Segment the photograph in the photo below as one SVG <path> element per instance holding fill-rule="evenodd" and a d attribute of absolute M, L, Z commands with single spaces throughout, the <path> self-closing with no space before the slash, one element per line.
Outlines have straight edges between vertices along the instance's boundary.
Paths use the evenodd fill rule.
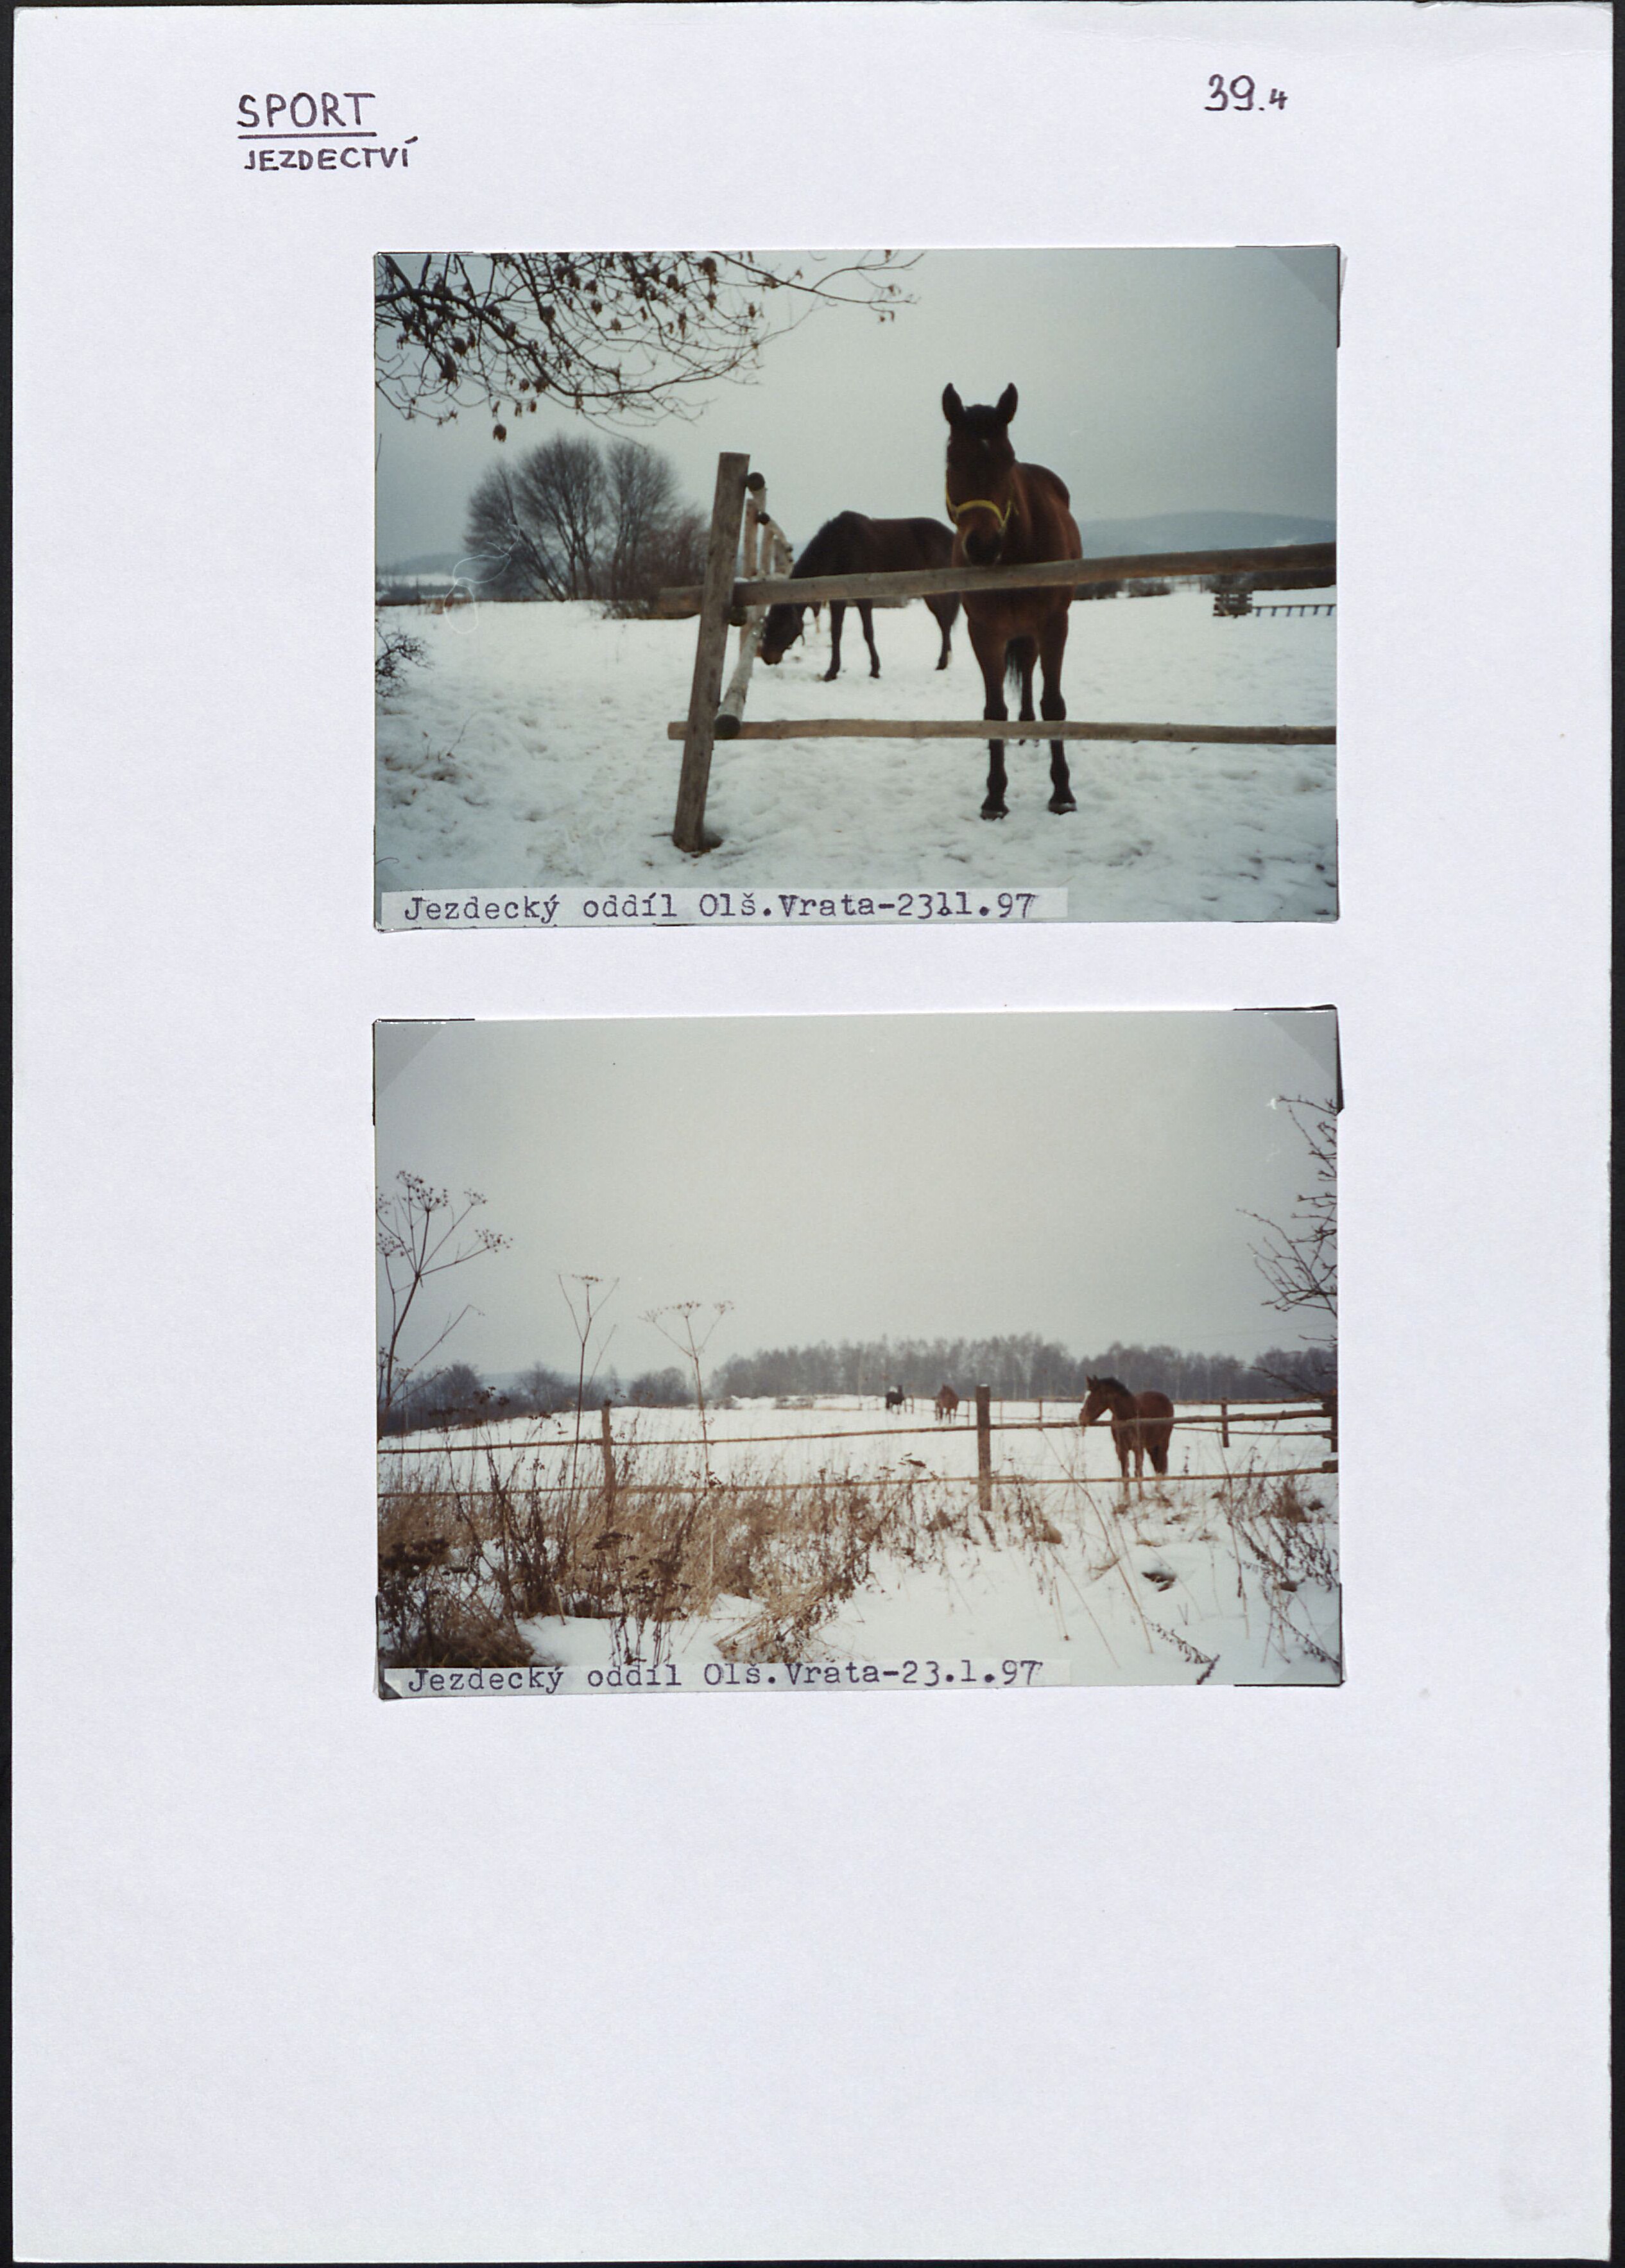
<path fill-rule="evenodd" d="M 1335 1134 L 1340 1100 L 1335 1013 L 1312 1010 L 379 1023 L 376 1027 L 379 1690 L 386 1695 L 1083 1684 L 1338 1684 L 1343 1659 L 1338 1570 Z"/>
<path fill-rule="evenodd" d="M 1032 894 L 1032 919 L 1323 923 L 1336 919 L 1336 387 L 1341 256 L 1333 244 L 1188 248 L 380 254 L 375 261 L 375 918 L 385 928 L 784 921 L 774 893 L 802 894 L 811 919 L 988 920 L 990 892 Z"/>

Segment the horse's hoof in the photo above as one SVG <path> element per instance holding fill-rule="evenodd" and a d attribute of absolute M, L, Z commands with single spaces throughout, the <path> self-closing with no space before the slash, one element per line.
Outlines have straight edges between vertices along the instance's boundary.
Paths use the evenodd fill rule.
<path fill-rule="evenodd" d="M 837 671 L 833 668 L 823 674 L 821 681 L 828 682 L 835 681 L 838 674 Z"/>
<path fill-rule="evenodd" d="M 1048 804 L 1048 808 L 1052 814 L 1060 814 L 1077 811 L 1076 799 L 1070 793 L 1063 796 L 1053 794 Z"/>
<path fill-rule="evenodd" d="M 1002 803 L 995 804 L 989 802 L 982 806 L 980 816 L 985 821 L 993 821 L 1001 820 L 1007 816 L 1007 806 Z"/>

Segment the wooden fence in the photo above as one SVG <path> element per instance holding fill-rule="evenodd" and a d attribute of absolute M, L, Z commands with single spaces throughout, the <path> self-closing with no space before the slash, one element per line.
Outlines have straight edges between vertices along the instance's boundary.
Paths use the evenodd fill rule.
<path fill-rule="evenodd" d="M 984 1385 L 974 1388 L 973 1418 L 934 1420 L 930 1425 L 846 1428 L 824 1432 L 702 1436 L 654 1440 L 646 1445 L 662 1449 L 693 1447 L 713 1451 L 742 1446 L 784 1446 L 853 1439 L 894 1440 L 908 1435 L 975 1431 L 977 1447 L 976 1483 L 979 1509 L 989 1511 L 996 1480 L 1037 1486 L 1089 1484 L 1076 1476 L 998 1476 L 993 1468 L 991 1438 L 994 1432 L 1076 1431 L 1077 1420 L 994 1419 L 990 1388 Z M 1231 1447 L 1232 1432 L 1281 1439 L 1278 1424 L 1311 1415 L 1324 1418 L 1325 1425 L 1298 1427 L 1284 1439 L 1327 1440 L 1330 1455 L 1317 1466 L 1248 1471 L 1245 1476 L 1261 1479 L 1316 1476 L 1338 1471 L 1337 1400 L 1333 1394 L 1321 1399 L 1264 1403 L 1219 1402 L 1211 1418 L 1189 1410 L 1173 1420 L 1176 1428 L 1219 1427 L 1223 1448 Z M 577 1453 L 592 1445 L 584 1431 L 554 1440 L 512 1443 L 482 1440 L 413 1444 L 380 1442 L 379 1456 L 439 1455 L 543 1448 Z M 617 1493 L 661 1492 L 671 1484 L 626 1484 L 618 1478 L 611 1404 L 606 1401 L 599 1414 L 604 1491 L 612 1505 Z M 751 1490 L 761 1493 L 790 1492 L 827 1485 L 823 1478 L 796 1482 L 750 1482 Z M 1210 1482 L 1225 1477 L 1222 1474 L 1157 1475 L 1157 1481 Z M 891 1476 L 906 1487 L 959 1477 L 923 1473 L 916 1476 Z M 1248 1426 L 1232 1411 L 1262 1418 L 1276 1412 L 1274 1423 Z M 573 1483 L 534 1489 L 536 1494 L 570 1493 Z M 471 1488 L 465 1494 L 491 1493 Z"/>
<path fill-rule="evenodd" d="M 1264 588 L 1271 573 L 1298 578 L 1312 571 L 1335 580 L 1335 546 L 1324 544 L 1147 555 L 990 568 L 954 567 L 862 575 L 734 577 L 751 476 L 747 455 L 725 452 L 719 456 L 703 583 L 660 593 L 662 611 L 684 614 L 697 601 L 699 622 L 688 716 L 667 725 L 668 737 L 684 743 L 673 838 L 679 850 L 696 854 L 717 846 L 720 838 L 705 828 L 705 812 L 713 747 L 717 739 L 858 738 L 1146 740 L 1223 744 L 1335 745 L 1335 726 L 1247 726 L 1065 720 L 999 723 L 995 733 L 988 721 L 829 718 L 745 723 L 742 715 L 750 672 L 742 641 L 737 683 L 722 700 L 722 680 L 731 621 L 749 630 L 751 616 L 776 603 L 881 600 L 1004 589 L 1073 588 L 1134 577 L 1194 578 L 1244 572 Z"/>

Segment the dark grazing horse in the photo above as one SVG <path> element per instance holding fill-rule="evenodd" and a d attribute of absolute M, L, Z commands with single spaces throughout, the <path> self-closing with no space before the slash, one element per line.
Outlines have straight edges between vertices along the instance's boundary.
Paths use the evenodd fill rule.
<path fill-rule="evenodd" d="M 1174 1418 L 1174 1405 L 1166 1395 L 1153 1388 L 1134 1395 L 1114 1376 L 1086 1378 L 1086 1397 L 1080 1413 L 1080 1423 L 1085 1428 L 1108 1413 L 1124 1487 L 1129 1479 L 1130 1456 L 1134 1459 L 1136 1479 L 1143 1489 L 1144 1456 L 1149 1453 L 1156 1475 L 1167 1475 L 1169 1446 Z"/>
<path fill-rule="evenodd" d="M 986 567 L 1082 558 L 1081 541 L 1065 483 L 1047 468 L 1017 462 L 1007 432 L 1018 400 L 1011 383 L 995 406 L 964 406 L 952 384 L 944 390 L 943 409 L 950 427 L 946 464 L 946 504 L 956 528 L 952 563 Z M 1041 716 L 1057 721 L 1067 716 L 1060 681 L 1072 591 L 1065 585 L 1046 589 L 966 593 L 964 603 L 970 639 L 984 679 L 986 719 L 1006 720 L 1005 681 L 1020 689 L 1020 721 L 1033 721 L 1033 680 L 1035 661 L 1042 673 Z M 1006 816 L 1004 742 L 992 739 L 983 820 Z M 1050 740 L 1051 812 L 1058 814 L 1076 810 L 1062 740 Z"/>
<path fill-rule="evenodd" d="M 847 510 L 822 526 L 793 564 L 791 578 L 896 571 L 919 567 L 939 568 L 951 564 L 954 540 L 952 529 L 931 519 L 877 519 Z M 802 632 L 804 606 L 781 602 L 768 610 L 758 651 L 763 662 L 775 666 Z M 937 668 L 948 666 L 952 630 L 960 604 L 957 594 L 929 596 L 925 602 L 938 622 L 943 638 Z M 832 655 L 825 682 L 839 675 L 842 629 L 847 602 L 836 600 L 830 603 Z M 857 608 L 871 660 L 871 676 L 879 675 L 879 660 L 873 637 L 871 604 L 859 600 Z"/>
<path fill-rule="evenodd" d="M 902 1409 L 905 1405 L 906 1397 L 900 1385 L 886 1390 L 885 1396 L 885 1407 L 888 1412 Z"/>

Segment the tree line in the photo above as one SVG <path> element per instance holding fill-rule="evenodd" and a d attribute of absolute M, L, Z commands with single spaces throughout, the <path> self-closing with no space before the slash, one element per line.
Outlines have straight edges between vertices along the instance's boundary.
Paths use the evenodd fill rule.
<path fill-rule="evenodd" d="M 1090 1374 L 1114 1374 L 1134 1392 L 1156 1386 L 1177 1400 L 1265 1399 L 1285 1393 L 1321 1394 L 1335 1390 L 1335 1357 L 1329 1348 L 1270 1349 L 1249 1362 L 1228 1355 L 1193 1353 L 1165 1345 L 1129 1345 L 1115 1341 L 1099 1352 L 1080 1356 L 1029 1333 L 982 1338 L 885 1339 L 772 1349 L 731 1359 L 715 1374 L 710 1389 L 717 1397 L 879 1394 L 895 1385 L 914 1395 L 930 1395 L 945 1382 L 963 1392 L 985 1383 L 996 1396 L 1011 1399 L 1082 1399 Z"/>
<path fill-rule="evenodd" d="M 572 1414 L 577 1405 L 578 1381 L 538 1363 L 502 1387 L 489 1381 L 469 1364 L 452 1363 L 398 1390 L 393 1401 L 378 1412 L 381 1438 L 517 1418 Z M 594 1410 L 607 1401 L 630 1407 L 692 1407 L 695 1398 L 692 1384 L 676 1366 L 639 1374 L 625 1383 L 614 1368 L 607 1368 L 588 1376 L 580 1388 L 581 1408 Z"/>
<path fill-rule="evenodd" d="M 487 595 L 511 599 L 599 600 L 622 606 L 646 606 L 661 588 L 702 579 L 709 524 L 683 497 L 669 458 L 629 438 L 601 443 L 589 437 L 561 435 L 486 469 L 471 494 L 464 547 L 475 563 L 473 578 Z"/>
<path fill-rule="evenodd" d="M 886 1339 L 773 1349 L 729 1359 L 705 1381 L 708 1402 L 827 1395 L 878 1395 L 892 1387 L 927 1398 L 945 1382 L 963 1393 L 986 1383 L 996 1398 L 1082 1402 L 1090 1374 L 1114 1375 L 1133 1391 L 1157 1387 L 1178 1401 L 1265 1400 L 1285 1395 L 1325 1395 L 1336 1391 L 1335 1356 L 1327 1348 L 1270 1349 L 1254 1359 L 1114 1342 L 1098 1353 L 1079 1357 L 1032 1334 L 985 1338 Z M 405 1386 L 379 1414 L 379 1432 L 386 1437 L 515 1418 L 562 1416 L 577 1408 L 578 1381 L 538 1362 L 499 1388 L 467 1363 L 452 1363 Z M 693 1380 L 675 1365 L 623 1380 L 614 1368 L 598 1369 L 579 1388 L 580 1406 L 693 1408 L 695 1399 Z"/>

